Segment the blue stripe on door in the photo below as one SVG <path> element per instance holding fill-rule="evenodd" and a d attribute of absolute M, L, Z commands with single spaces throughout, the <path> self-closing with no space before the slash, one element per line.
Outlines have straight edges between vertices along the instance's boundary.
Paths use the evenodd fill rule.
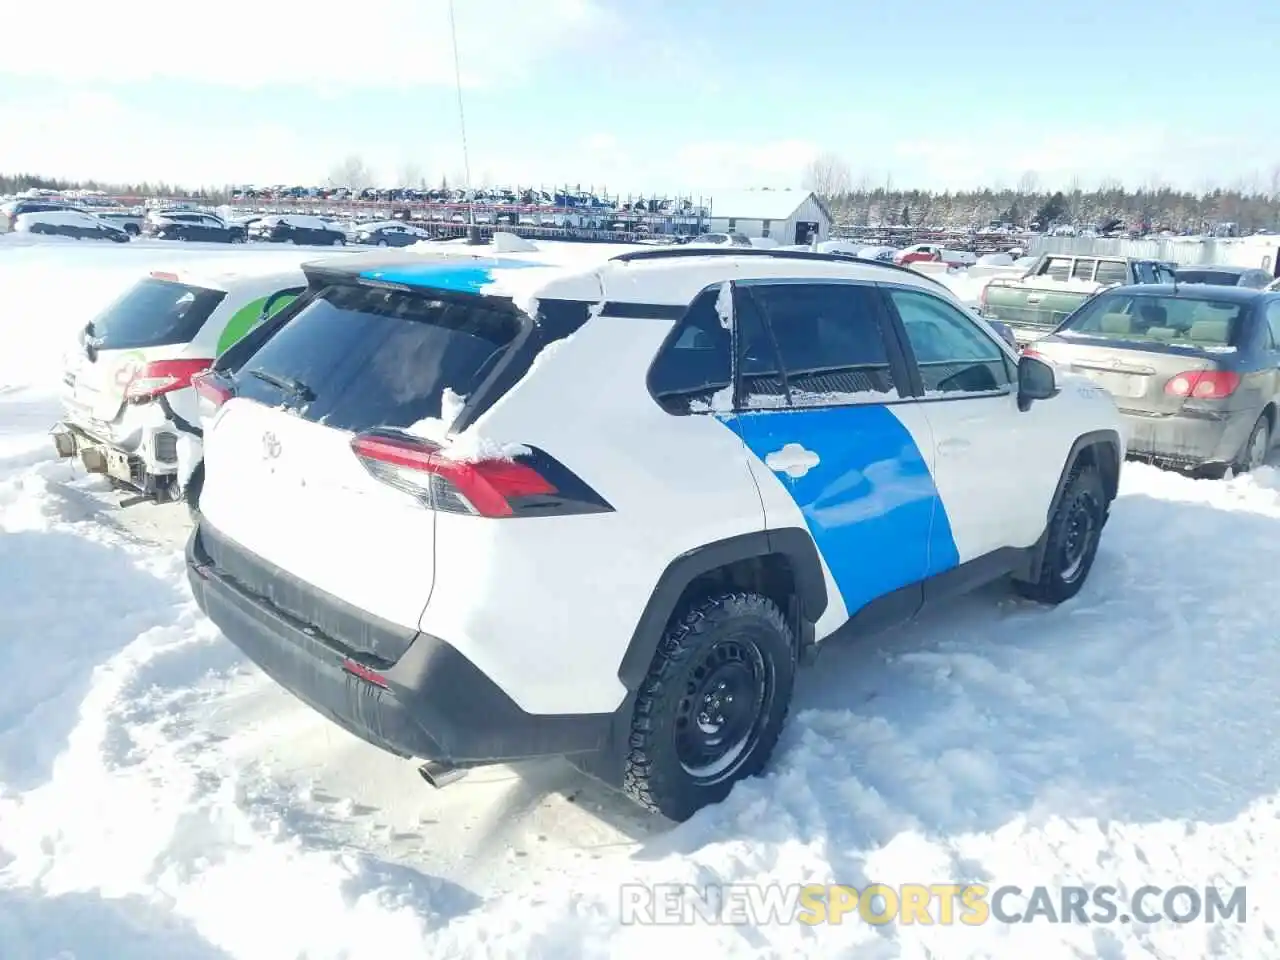
<path fill-rule="evenodd" d="M 886 405 L 859 404 L 839 407 L 745 411 L 727 418 L 753 453 L 766 465 L 769 454 L 793 443 L 816 455 L 819 461 L 800 477 L 771 470 L 796 502 L 851 615 L 873 599 L 956 566 L 960 558 L 945 509 L 924 457 L 907 428 Z M 765 517 L 769 526 L 779 525 L 778 518 Z"/>

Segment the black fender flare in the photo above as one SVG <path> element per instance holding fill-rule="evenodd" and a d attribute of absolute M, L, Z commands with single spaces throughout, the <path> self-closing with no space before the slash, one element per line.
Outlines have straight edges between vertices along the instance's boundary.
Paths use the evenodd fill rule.
<path fill-rule="evenodd" d="M 667 566 L 650 595 L 619 666 L 617 677 L 629 692 L 634 693 L 648 672 L 659 642 L 684 592 L 697 578 L 734 562 L 777 554 L 787 558 L 793 570 L 800 616 L 809 623 L 815 623 L 826 609 L 828 600 L 825 576 L 817 548 L 808 530 L 794 527 L 747 533 L 703 545 L 678 556 Z"/>
<path fill-rule="evenodd" d="M 1107 484 L 1108 508 L 1118 491 L 1119 476 L 1123 461 L 1121 440 L 1118 432 L 1113 429 L 1104 429 L 1081 434 L 1073 443 L 1064 461 L 1064 465 L 1046 514 L 1046 527 L 1039 540 L 1032 549 L 1025 578 L 1031 582 L 1039 578 L 1048 543 L 1050 523 L 1064 496 L 1067 484 L 1078 461 L 1086 449 L 1101 447 L 1106 450 L 1114 466 L 1114 472 L 1109 474 L 1104 470 L 1104 480 Z"/>

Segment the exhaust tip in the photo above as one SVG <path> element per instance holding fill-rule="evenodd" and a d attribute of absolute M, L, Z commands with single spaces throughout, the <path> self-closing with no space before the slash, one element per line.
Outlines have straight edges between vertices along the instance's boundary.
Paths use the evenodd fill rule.
<path fill-rule="evenodd" d="M 444 761 L 429 761 L 422 764 L 418 769 L 420 776 L 433 788 L 440 789 L 464 777 L 467 771 Z"/>

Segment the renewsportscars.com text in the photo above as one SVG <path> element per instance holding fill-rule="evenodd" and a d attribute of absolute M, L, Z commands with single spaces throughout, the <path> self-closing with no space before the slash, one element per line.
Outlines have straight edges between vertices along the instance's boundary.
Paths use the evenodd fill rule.
<path fill-rule="evenodd" d="M 621 923 L 641 925 L 689 925 L 701 923 L 756 926 L 797 923 L 811 925 L 863 922 L 873 924 L 963 925 L 1041 923 L 1109 924 L 1134 922 L 1139 924 L 1246 922 L 1247 888 L 1179 885 L 1170 887 L 1143 886 L 1127 891 L 1112 885 L 1050 887 L 990 886 L 975 884 L 934 883 L 898 885 L 872 884 L 862 888 L 839 884 L 769 885 L 738 884 L 698 886 L 682 884 L 626 885 L 621 889 Z"/>

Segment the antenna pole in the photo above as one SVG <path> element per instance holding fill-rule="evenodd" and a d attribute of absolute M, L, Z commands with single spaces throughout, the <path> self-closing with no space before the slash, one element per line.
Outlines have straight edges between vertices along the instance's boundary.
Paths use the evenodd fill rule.
<path fill-rule="evenodd" d="M 455 82 L 464 167 L 467 189 L 472 195 L 468 202 L 469 230 L 469 243 L 479 243 L 478 231 L 475 220 L 474 201 L 474 185 L 472 181 L 466 130 L 464 102 L 461 80 L 460 59 L 457 38 L 454 0 L 449 0 L 448 6 L 450 30 L 455 70 Z"/>

